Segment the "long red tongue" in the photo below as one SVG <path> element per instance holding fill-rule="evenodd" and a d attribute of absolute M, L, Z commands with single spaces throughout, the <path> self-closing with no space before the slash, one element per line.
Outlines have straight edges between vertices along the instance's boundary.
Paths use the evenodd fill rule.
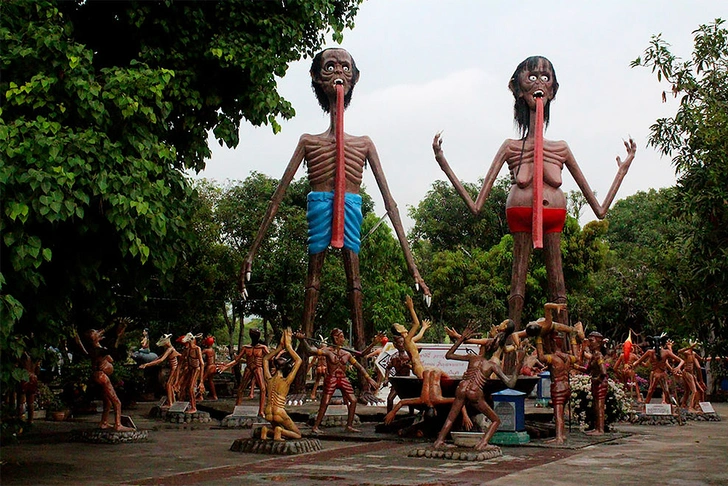
<path fill-rule="evenodd" d="M 543 145 L 544 115 L 543 98 L 537 96 L 536 101 L 536 118 L 534 148 L 533 196 L 532 240 L 534 248 L 543 248 L 543 172 L 544 168 L 543 163 Z"/>
<path fill-rule="evenodd" d="M 336 106 L 336 125 L 335 129 L 336 145 L 336 166 L 334 196 L 331 246 L 335 248 L 343 248 L 344 240 L 344 208 L 346 183 L 345 172 L 344 131 L 344 87 L 342 83 L 335 86 L 337 95 Z"/>

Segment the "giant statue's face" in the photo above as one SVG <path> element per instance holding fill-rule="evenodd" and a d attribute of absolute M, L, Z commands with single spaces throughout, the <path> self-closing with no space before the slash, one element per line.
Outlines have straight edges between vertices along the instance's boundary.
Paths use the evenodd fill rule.
<path fill-rule="evenodd" d="M 344 94 L 349 93 L 356 81 L 352 58 L 350 54 L 344 49 L 328 49 L 322 53 L 321 63 L 321 67 L 316 76 L 315 81 L 324 91 L 328 96 L 335 97 L 335 84 L 343 84 L 344 88 Z"/>
<path fill-rule="evenodd" d="M 549 61 L 541 57 L 536 64 L 530 69 L 527 67 L 520 72 L 518 76 L 519 96 L 524 100 L 531 110 L 535 110 L 536 100 L 537 97 L 543 97 L 544 104 L 551 100 L 555 97 L 554 80 L 554 75 Z"/>

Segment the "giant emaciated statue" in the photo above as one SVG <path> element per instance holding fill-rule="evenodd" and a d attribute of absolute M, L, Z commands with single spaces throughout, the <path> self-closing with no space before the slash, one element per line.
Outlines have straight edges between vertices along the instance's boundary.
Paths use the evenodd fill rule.
<path fill-rule="evenodd" d="M 359 266 L 360 232 L 362 219 L 360 190 L 364 168 L 368 164 L 373 173 L 383 198 L 386 210 L 403 250 L 406 262 L 417 288 L 421 288 L 428 303 L 430 298 L 430 292 L 418 271 L 408 244 L 397 206 L 390 192 L 375 145 L 368 136 L 354 136 L 343 132 L 343 113 L 350 100 L 360 74 L 351 55 L 345 49 L 333 48 L 318 53 L 313 59 L 310 71 L 313 89 L 323 110 L 330 115 L 330 126 L 325 132 L 315 135 L 303 134 L 272 198 L 240 272 L 240 285 L 243 298 L 247 297 L 245 283 L 250 277 L 253 259 L 277 211 L 286 191 L 302 162 L 305 162 L 311 191 L 308 195 L 308 273 L 305 286 L 305 302 L 302 328 L 306 336 L 312 337 L 315 312 L 320 290 L 320 276 L 329 247 L 340 248 L 347 280 L 355 347 L 362 350 L 366 341 L 362 310 L 362 294 Z"/>
<path fill-rule="evenodd" d="M 520 139 L 506 139 L 497 152 L 475 202 L 454 173 L 443 153 L 441 133 L 434 136 L 433 145 L 436 160 L 472 213 L 476 215 L 481 211 L 503 165 L 507 163 L 512 183 L 506 203 L 506 216 L 510 231 L 514 239 L 512 277 L 509 301 L 509 316 L 519 330 L 525 298 L 526 279 L 531 248 L 542 248 L 545 258 L 548 282 L 548 302 L 566 304 L 567 299 L 562 266 L 560 240 L 566 217 L 566 197 L 561 189 L 563 168 L 568 169 L 597 217 L 604 218 L 635 156 L 636 145 L 632 139 L 624 142 L 627 152 L 624 162 L 617 156 L 617 173 L 603 203 L 599 204 L 566 141 L 543 140 L 543 131 L 549 120 L 550 104 L 555 97 L 559 86 L 553 66 L 549 60 L 540 56 L 532 56 L 520 63 L 507 84 L 515 99 L 514 117 L 521 134 Z M 565 307 L 557 321 L 568 324 Z"/>

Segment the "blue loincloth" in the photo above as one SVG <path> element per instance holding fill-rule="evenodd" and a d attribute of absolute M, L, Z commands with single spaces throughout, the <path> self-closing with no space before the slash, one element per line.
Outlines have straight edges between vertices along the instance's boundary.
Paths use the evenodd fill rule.
<path fill-rule="evenodd" d="M 308 245 L 308 254 L 315 254 L 320 253 L 327 249 L 331 241 L 332 233 L 333 205 L 334 192 L 310 192 L 307 197 Z M 362 198 L 359 194 L 345 193 L 344 243 L 344 247 L 358 254 L 360 249 L 361 227 L 363 217 L 361 209 Z"/>

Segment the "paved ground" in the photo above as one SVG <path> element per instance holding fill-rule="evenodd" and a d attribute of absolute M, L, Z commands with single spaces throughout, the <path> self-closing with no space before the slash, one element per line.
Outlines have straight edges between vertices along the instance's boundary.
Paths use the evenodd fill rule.
<path fill-rule="evenodd" d="M 333 485 L 503 485 L 536 484 L 540 486 L 568 484 L 595 484 L 728 485 L 728 403 L 713 403 L 723 420 L 719 422 L 690 422 L 684 426 L 648 426 L 620 425 L 614 440 L 592 445 L 578 432 L 573 432 L 572 448 L 551 448 L 534 441 L 529 446 L 503 447 L 503 457 L 479 463 L 407 457 L 407 452 L 423 444 L 401 441 L 396 436 L 376 434 L 371 423 L 363 423 L 365 443 L 340 434 L 337 440 L 322 440 L 323 451 L 296 456 L 278 457 L 230 452 L 229 448 L 235 439 L 249 437 L 250 430 L 201 426 L 178 426 L 145 417 L 152 404 L 140 404 L 137 409 L 128 411 L 140 429 L 149 429 L 149 441 L 137 444 L 101 445 L 68 442 L 68 432 L 93 426 L 99 416 L 88 416 L 61 423 L 40 420 L 19 444 L 6 444 L 0 450 L 2 465 L 0 481 L 3 485 L 244 485 L 287 484 L 306 485 L 326 483 Z M 380 407 L 361 407 L 361 415 L 381 414 Z M 213 404 L 217 409 L 233 409 L 230 403 Z"/>

